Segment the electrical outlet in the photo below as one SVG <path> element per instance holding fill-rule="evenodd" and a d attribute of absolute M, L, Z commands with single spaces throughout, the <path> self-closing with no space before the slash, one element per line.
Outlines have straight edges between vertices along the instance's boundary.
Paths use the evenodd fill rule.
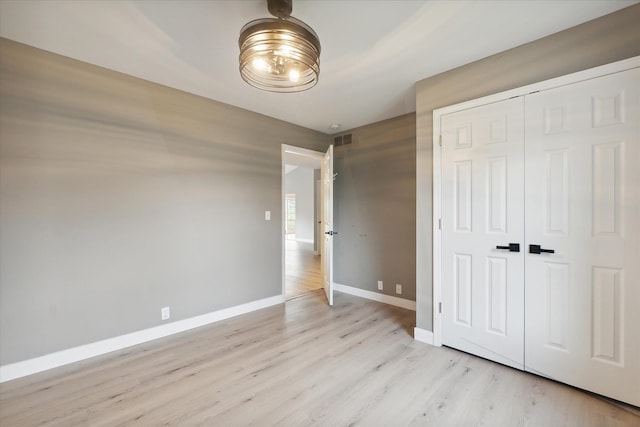
<path fill-rule="evenodd" d="M 383 281 L 378 281 L 377 284 L 378 290 L 383 290 Z"/>
<path fill-rule="evenodd" d="M 271 219 L 271 211 L 265 211 L 265 219 L 266 221 L 270 221 Z"/>
<path fill-rule="evenodd" d="M 396 284 L 396 294 L 402 294 L 402 285 L 400 284 Z"/>
<path fill-rule="evenodd" d="M 161 308 L 161 320 L 166 320 L 170 318 L 170 307 L 165 307 Z"/>

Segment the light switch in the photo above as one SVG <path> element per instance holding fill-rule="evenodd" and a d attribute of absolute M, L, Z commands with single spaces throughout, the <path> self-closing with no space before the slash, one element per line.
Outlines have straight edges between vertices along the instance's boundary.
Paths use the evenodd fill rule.
<path fill-rule="evenodd" d="M 269 211 L 265 211 L 265 219 L 266 221 L 270 221 L 271 217 L 271 212 Z"/>

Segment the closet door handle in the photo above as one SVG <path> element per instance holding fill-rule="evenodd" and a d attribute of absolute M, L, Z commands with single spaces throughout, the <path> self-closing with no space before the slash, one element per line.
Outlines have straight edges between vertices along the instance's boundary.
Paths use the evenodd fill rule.
<path fill-rule="evenodd" d="M 509 243 L 508 246 L 496 246 L 496 249 L 507 250 L 511 252 L 520 252 L 520 247 L 519 243 Z"/>
<path fill-rule="evenodd" d="M 548 253 L 555 253 L 555 250 L 551 249 L 545 249 L 540 247 L 542 246 L 538 245 L 534 245 L 532 244 L 530 245 L 529 246 L 529 253 L 535 254 Z"/>

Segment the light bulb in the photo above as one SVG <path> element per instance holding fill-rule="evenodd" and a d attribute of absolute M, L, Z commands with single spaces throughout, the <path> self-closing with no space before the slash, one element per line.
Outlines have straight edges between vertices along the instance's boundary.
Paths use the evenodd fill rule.
<path fill-rule="evenodd" d="M 298 70 L 294 69 L 292 69 L 289 73 L 289 80 L 294 83 L 298 81 L 300 77 L 300 73 Z"/>
<path fill-rule="evenodd" d="M 289 57 L 291 54 L 291 47 L 287 45 L 281 45 L 278 50 L 275 50 L 274 53 L 278 56 Z"/>
<path fill-rule="evenodd" d="M 264 59 L 260 58 L 252 60 L 252 64 L 253 68 L 260 71 L 270 71 L 271 67 L 269 65 Z"/>

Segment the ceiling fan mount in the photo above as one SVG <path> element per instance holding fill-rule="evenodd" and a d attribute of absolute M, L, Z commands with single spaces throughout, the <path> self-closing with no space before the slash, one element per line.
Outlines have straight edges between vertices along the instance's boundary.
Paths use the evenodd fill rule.
<path fill-rule="evenodd" d="M 292 12 L 292 0 L 267 0 L 268 6 L 268 11 L 274 16 L 281 19 L 288 19 Z"/>

